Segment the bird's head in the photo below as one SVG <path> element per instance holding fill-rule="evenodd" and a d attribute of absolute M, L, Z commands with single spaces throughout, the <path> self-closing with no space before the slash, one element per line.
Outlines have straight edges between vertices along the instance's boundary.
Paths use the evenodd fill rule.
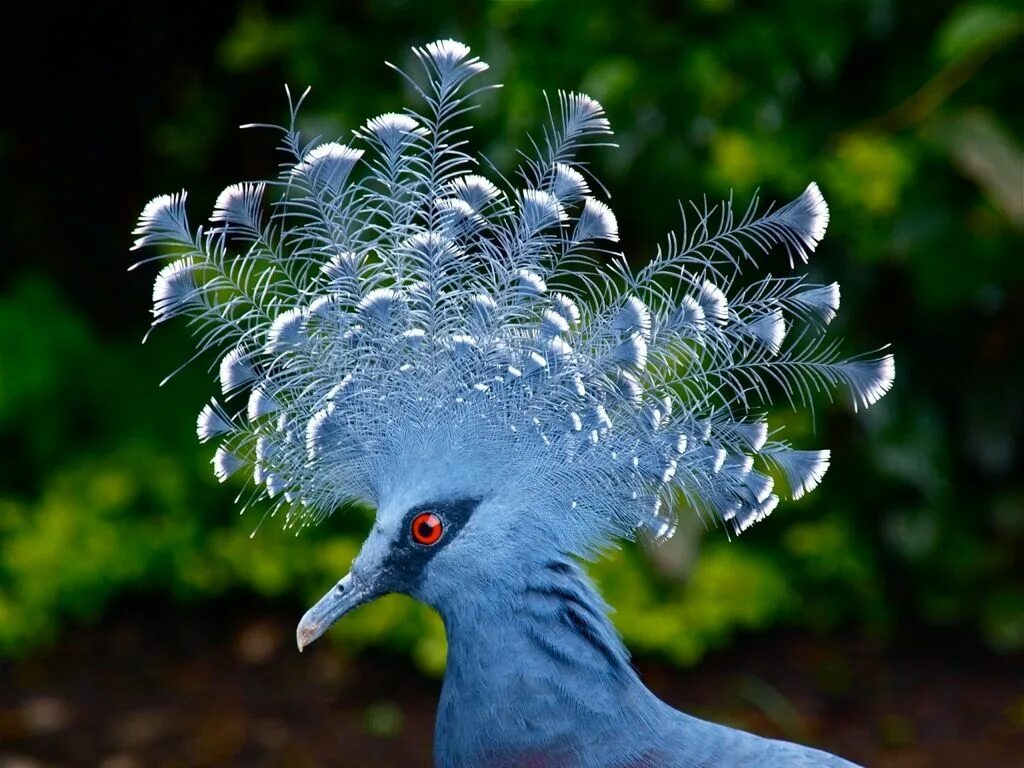
<path fill-rule="evenodd" d="M 892 357 L 841 359 L 824 335 L 839 306 L 839 285 L 815 285 L 801 276 L 769 277 L 738 287 L 737 268 L 773 246 L 786 250 L 792 263 L 805 262 L 824 234 L 829 210 L 814 183 L 791 203 L 759 215 L 756 199 L 742 216 L 729 204 L 697 206 L 697 220 L 638 271 L 610 249 L 619 227 L 579 150 L 606 142 L 611 129 L 601 105 L 583 94 L 560 92 L 534 151 L 515 175 L 484 177 L 458 120 L 472 109 L 473 79 L 488 68 L 462 44 L 446 39 L 413 50 L 424 71 L 408 78 L 426 102 L 418 108 L 374 117 L 356 131 L 352 143 L 307 143 L 294 128 L 296 104 L 281 147 L 291 159 L 274 181 L 230 185 L 217 199 L 208 227 L 190 228 L 183 193 L 152 199 L 139 218 L 136 247 L 155 245 L 180 257 L 160 270 L 154 289 L 154 324 L 184 314 L 200 337 L 201 350 L 217 350 L 223 399 L 206 405 L 197 420 L 200 440 L 219 440 L 213 468 L 222 481 L 244 467 L 252 468 L 253 499 L 268 498 L 289 525 L 307 526 L 355 498 L 374 505 L 377 519 L 349 574 L 302 620 L 299 645 L 310 642 L 346 611 L 385 592 L 404 592 L 443 609 L 469 582 L 512 580 L 546 556 L 590 556 L 616 537 L 672 535 L 676 507 L 691 510 L 738 533 L 770 513 L 782 494 L 797 498 L 819 483 L 828 465 L 828 451 L 795 450 L 766 425 L 773 394 L 795 404 L 827 386 L 844 386 L 864 408 L 885 394 L 894 378 Z"/>
<path fill-rule="evenodd" d="M 487 519 L 488 504 L 477 498 L 463 497 L 415 504 L 392 514 L 385 513 L 379 516 L 347 575 L 305 614 L 297 629 L 297 640 L 300 650 L 321 635 L 339 618 L 360 605 L 386 594 L 403 593 L 440 609 L 466 583 L 478 583 L 474 577 L 483 564 L 496 562 L 493 548 L 488 555 L 488 545 L 497 542 L 500 546 L 508 543 L 507 536 L 496 537 Z"/>
<path fill-rule="evenodd" d="M 431 463 L 431 471 L 420 476 L 427 482 L 406 484 L 379 503 L 374 523 L 348 573 L 304 615 L 296 632 L 300 650 L 327 631 L 342 616 L 365 603 L 390 593 L 406 594 L 446 614 L 481 596 L 494 602 L 527 579 L 531 571 L 580 549 L 583 530 L 574 524 L 572 509 L 551 507 L 550 499 L 559 495 L 546 492 L 544 472 L 526 478 L 508 467 L 490 466 L 466 455 L 453 463 Z M 466 482 L 474 473 L 487 479 L 482 482 Z"/>

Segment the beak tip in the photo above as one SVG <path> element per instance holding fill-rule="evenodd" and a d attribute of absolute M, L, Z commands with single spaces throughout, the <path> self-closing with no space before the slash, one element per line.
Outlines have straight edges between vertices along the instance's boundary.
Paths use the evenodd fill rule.
<path fill-rule="evenodd" d="M 309 609 L 299 622 L 296 629 L 296 644 L 300 653 L 309 645 L 320 637 L 343 615 L 355 607 L 372 598 L 372 593 L 351 590 L 351 574 L 342 579 L 337 586 L 322 597 L 313 607 Z"/>
<path fill-rule="evenodd" d="M 316 626 L 308 624 L 304 619 L 297 628 L 296 633 L 296 642 L 298 650 L 300 653 L 320 635 Z"/>

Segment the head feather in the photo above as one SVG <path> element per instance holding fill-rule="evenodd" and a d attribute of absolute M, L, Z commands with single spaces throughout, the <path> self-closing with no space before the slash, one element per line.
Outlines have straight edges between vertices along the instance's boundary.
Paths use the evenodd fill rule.
<path fill-rule="evenodd" d="M 772 469 L 796 498 L 814 488 L 828 467 L 828 451 L 796 451 L 770 435 L 763 414 L 776 399 L 803 404 L 818 390 L 846 386 L 858 407 L 873 404 L 892 386 L 892 356 L 843 360 L 823 335 L 839 304 L 839 285 L 813 285 L 800 277 L 766 278 L 739 292 L 732 289 L 735 270 L 772 247 L 782 247 L 795 263 L 805 261 L 824 235 L 829 209 L 813 183 L 793 203 L 762 214 L 756 200 L 739 216 L 729 203 L 702 207 L 649 263 L 635 270 L 600 248 L 619 239 L 619 225 L 609 205 L 592 194 L 578 150 L 603 143 L 611 129 L 601 104 L 582 94 L 560 93 L 549 124 L 521 169 L 523 190 L 483 176 L 452 116 L 465 113 L 476 90 L 468 84 L 488 68 L 462 44 L 446 39 L 414 50 L 424 77 L 407 77 L 425 103 L 368 120 L 350 145 L 331 141 L 308 149 L 296 132 L 286 129 L 284 148 L 291 158 L 277 180 L 230 185 L 215 202 L 210 233 L 189 230 L 184 193 L 154 198 L 139 217 L 136 246 L 170 246 L 180 258 L 159 271 L 154 289 L 154 324 L 185 314 L 199 334 L 199 348 L 218 351 L 225 404 L 208 404 L 197 422 L 200 439 L 219 439 L 213 470 L 221 481 L 248 463 L 260 493 L 287 510 L 290 524 L 315 522 L 353 497 L 380 505 L 399 494 L 531 494 L 552 517 L 546 528 L 580 555 L 644 529 L 657 539 L 675 531 L 674 507 L 690 507 L 740 531 L 769 514 L 778 502 Z"/>

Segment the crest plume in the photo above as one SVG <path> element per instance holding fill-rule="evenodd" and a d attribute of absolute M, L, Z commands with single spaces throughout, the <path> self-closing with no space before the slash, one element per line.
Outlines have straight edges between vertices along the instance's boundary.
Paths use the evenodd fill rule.
<path fill-rule="evenodd" d="M 562 93 L 515 182 L 483 176 L 460 121 L 473 106 L 476 80 L 488 67 L 459 42 L 444 40 L 413 50 L 423 72 L 404 76 L 420 96 L 420 106 L 370 119 L 347 142 L 305 142 L 293 126 L 282 130 L 288 162 L 276 179 L 229 185 L 218 198 L 208 225 L 192 229 L 185 212 L 186 193 L 158 196 L 145 207 L 138 223 L 136 247 L 161 246 L 179 255 L 155 278 L 153 323 L 188 317 L 201 351 L 216 351 L 223 402 L 211 402 L 198 417 L 199 438 L 219 441 L 213 463 L 221 481 L 248 465 L 257 493 L 286 511 L 288 524 L 313 523 L 352 498 L 378 503 L 396 482 L 448 473 L 474 487 L 524 487 L 564 513 L 566 545 L 583 554 L 600 547 L 611 536 L 672 535 L 675 510 L 689 507 L 739 532 L 771 513 L 782 494 L 797 498 L 818 485 L 829 463 L 828 451 L 794 450 L 771 430 L 762 415 L 776 397 L 804 405 L 818 390 L 847 389 L 856 406 L 870 406 L 890 389 L 895 371 L 891 355 L 844 360 L 824 333 L 839 307 L 839 285 L 816 285 L 799 276 L 766 277 L 735 291 L 733 275 L 773 247 L 786 251 L 792 264 L 804 264 L 825 233 L 829 211 L 815 183 L 787 206 L 762 212 L 756 198 L 741 215 L 728 203 L 700 206 L 650 262 L 636 270 L 608 250 L 619 238 L 618 222 L 577 155 L 583 147 L 605 144 L 612 130 L 600 104 L 583 94 Z"/>

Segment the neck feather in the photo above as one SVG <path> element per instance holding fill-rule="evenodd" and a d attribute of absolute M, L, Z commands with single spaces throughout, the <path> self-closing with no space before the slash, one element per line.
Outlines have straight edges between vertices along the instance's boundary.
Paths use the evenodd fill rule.
<path fill-rule="evenodd" d="M 565 562 L 555 561 L 546 566 L 541 578 L 527 582 L 519 595 L 523 613 L 523 627 L 525 635 L 533 644 L 537 652 L 557 666 L 570 667 L 576 674 L 590 674 L 622 683 L 636 676 L 629 663 L 629 654 L 607 617 L 607 607 L 578 568 Z"/>
<path fill-rule="evenodd" d="M 522 765 L 524 752 L 539 750 L 550 758 L 554 749 L 578 755 L 602 733 L 620 732 L 624 725 L 647 731 L 660 716 L 662 704 L 643 686 L 630 664 L 628 653 L 607 617 L 607 608 L 584 573 L 568 560 L 552 560 L 497 594 L 490 588 L 482 600 L 469 595 L 448 606 L 441 606 L 449 643 L 448 666 L 438 713 L 435 746 L 439 765 Z"/>

